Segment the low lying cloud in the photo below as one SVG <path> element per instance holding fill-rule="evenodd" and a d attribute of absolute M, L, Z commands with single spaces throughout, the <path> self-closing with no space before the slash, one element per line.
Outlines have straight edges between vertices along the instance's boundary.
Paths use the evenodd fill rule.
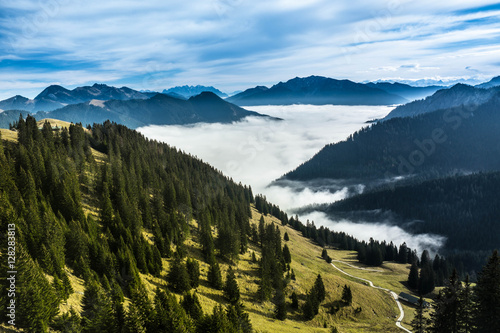
<path fill-rule="evenodd" d="M 331 106 L 291 105 L 293 106 L 262 106 L 248 107 L 247 109 L 283 119 L 283 121 L 276 121 L 254 117 L 247 117 L 241 122 L 230 124 L 198 124 L 187 126 L 148 126 L 137 129 L 149 138 L 165 142 L 200 158 L 218 169 L 238 182 L 251 185 L 254 192 L 264 194 L 273 202 L 284 202 L 283 194 L 279 194 L 267 187 L 271 182 L 309 159 L 327 144 L 343 140 L 354 132 L 367 125 L 365 121 L 376 118 L 382 118 L 394 108 L 385 106 Z M 295 207 L 294 203 L 283 207 Z"/>
<path fill-rule="evenodd" d="M 397 246 L 405 242 L 410 249 L 415 250 L 420 255 L 426 248 L 433 257 L 445 243 L 446 238 L 442 236 L 433 234 L 421 234 L 415 235 L 407 232 L 398 226 L 389 224 L 384 221 L 377 223 L 355 222 L 344 219 L 333 221 L 324 213 L 315 211 L 301 216 L 301 219 L 313 221 L 317 226 L 322 225 L 334 231 L 342 231 L 360 240 L 369 241 L 370 237 L 376 240 L 385 240 L 388 242 L 392 242 Z"/>
<path fill-rule="evenodd" d="M 252 186 L 254 194 L 263 193 L 270 202 L 278 205 L 290 214 L 295 214 L 297 208 L 334 202 L 364 191 L 364 185 L 335 180 L 317 180 L 308 182 L 286 181 L 273 182 L 285 173 L 295 168 L 312 157 L 326 144 L 341 141 L 357 130 L 365 126 L 367 120 L 383 117 L 391 111 L 393 107 L 379 106 L 331 106 L 291 105 L 293 106 L 260 106 L 247 108 L 255 111 L 284 119 L 282 122 L 253 117 L 248 117 L 241 122 L 230 124 L 198 124 L 187 126 L 150 126 L 137 129 L 149 138 L 165 142 L 198 157 L 212 165 L 238 182 Z M 299 214 L 303 222 L 307 219 L 314 220 L 317 225 L 323 225 L 335 230 L 342 230 L 362 240 L 374 239 L 392 241 L 398 245 L 404 242 L 410 247 L 419 251 L 428 249 L 434 252 L 440 248 L 444 241 L 443 237 L 432 235 L 412 235 L 397 226 L 388 224 L 383 221 L 372 223 L 354 223 L 348 220 L 332 221 L 323 213 L 309 210 L 307 214 Z"/>

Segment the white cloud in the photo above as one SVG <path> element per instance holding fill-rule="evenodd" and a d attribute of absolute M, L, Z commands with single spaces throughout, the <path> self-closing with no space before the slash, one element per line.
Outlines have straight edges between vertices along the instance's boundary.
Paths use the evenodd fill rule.
<path fill-rule="evenodd" d="M 268 106 L 250 107 L 250 109 L 284 119 L 284 121 L 272 121 L 251 117 L 242 122 L 231 124 L 201 124 L 189 126 L 150 126 L 137 129 L 147 137 L 169 143 L 204 160 L 235 180 L 252 186 L 254 194 L 261 193 L 270 201 L 291 214 L 295 214 L 295 209 L 310 205 L 330 203 L 363 191 L 364 186 L 341 181 L 323 180 L 308 182 L 284 181 L 268 186 L 271 182 L 310 158 L 327 144 L 343 140 L 355 131 L 367 125 L 364 121 L 385 116 L 393 108 L 382 106 L 325 106 L 294 105 L 290 106 Z M 385 220 L 375 224 L 363 223 L 354 223 L 345 220 L 333 222 L 322 213 L 314 212 L 300 217 L 304 223 L 308 219 L 314 220 L 317 225 L 324 225 L 336 230 L 342 230 L 362 240 L 376 239 L 392 241 L 398 245 L 406 241 L 411 248 L 420 250 L 426 248 L 436 251 L 442 244 L 443 238 L 432 235 L 411 235 L 400 228 L 389 224 Z"/>
<path fill-rule="evenodd" d="M 379 241 L 384 240 L 388 242 L 392 242 L 397 246 L 405 242 L 410 249 L 415 250 L 420 254 L 426 248 L 430 253 L 433 257 L 444 244 L 447 239 L 443 236 L 432 234 L 422 234 L 414 235 L 405 231 L 399 226 L 390 224 L 385 221 L 381 221 L 378 223 L 372 223 L 354 222 L 346 220 L 333 221 L 323 213 L 319 212 L 315 212 L 302 216 L 303 219 L 314 221 L 317 226 L 322 225 L 334 231 L 342 231 L 360 240 L 368 241 L 372 238 Z"/>
<path fill-rule="evenodd" d="M 8 68 L 16 72 L 44 72 L 47 81 L 51 81 L 51 76 L 64 70 L 85 71 L 97 77 L 104 71 L 112 78 L 106 83 L 123 82 L 138 89 L 157 89 L 180 84 L 212 84 L 227 90 L 243 89 L 258 84 L 270 84 L 293 77 L 315 74 L 360 81 L 380 79 L 380 69 L 395 70 L 394 75 L 409 79 L 417 79 L 426 76 L 468 76 L 472 75 L 493 76 L 498 74 L 498 37 L 500 33 L 500 21 L 491 19 L 498 16 L 499 10 L 459 11 L 496 3 L 491 1 L 419 1 L 393 0 L 385 2 L 364 1 L 336 2 L 321 0 L 299 1 L 198 0 L 188 1 L 103 1 L 51 0 L 44 2 L 7 0 L 0 5 L 8 13 L 0 18 L 0 44 L 6 52 L 0 59 L 22 59 L 26 61 L 6 64 L 0 60 L 0 68 Z M 419 63 L 421 68 L 410 70 L 399 67 L 408 63 Z M 466 66 L 474 66 L 478 71 L 475 75 L 466 70 Z M 161 80 L 147 80 L 151 76 L 161 77 Z M 459 43 L 460 48 L 452 47 L 449 43 Z"/>

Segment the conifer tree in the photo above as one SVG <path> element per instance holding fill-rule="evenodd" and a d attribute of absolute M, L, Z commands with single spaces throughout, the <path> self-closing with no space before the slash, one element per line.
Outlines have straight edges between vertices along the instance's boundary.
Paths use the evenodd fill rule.
<path fill-rule="evenodd" d="M 224 285 L 224 295 L 228 301 L 232 304 L 235 304 L 239 302 L 240 296 L 239 288 L 236 279 L 234 272 L 231 266 L 229 266 L 226 277 L 226 281 Z"/>
<path fill-rule="evenodd" d="M 431 316 L 432 318 L 431 332 L 457 332 L 461 331 L 460 312 L 461 314 L 461 303 L 459 297 L 462 291 L 462 285 L 456 270 L 454 270 L 446 287 L 440 291 L 438 296 L 436 299 L 434 307 L 434 311 Z"/>
<path fill-rule="evenodd" d="M 199 278 L 200 274 L 199 265 L 198 261 L 196 259 L 188 258 L 186 262 L 186 269 L 189 276 L 189 280 L 191 288 L 197 288 L 199 285 Z"/>
<path fill-rule="evenodd" d="M 496 249 L 490 257 L 488 261 L 479 274 L 477 284 L 475 289 L 477 309 L 475 322 L 478 332 L 498 332 L 500 325 L 500 257 L 498 252 Z"/>
<path fill-rule="evenodd" d="M 342 295 L 341 299 L 344 304 L 349 305 L 352 303 L 352 292 L 350 287 L 346 285 L 343 288 Z"/>
<path fill-rule="evenodd" d="M 231 330 L 235 332 L 242 333 L 250 333 L 254 332 L 252 325 L 250 321 L 248 313 L 244 312 L 242 303 L 238 302 L 236 304 L 228 306 L 226 313 L 228 321 L 232 324 Z"/>
<path fill-rule="evenodd" d="M 181 260 L 177 255 L 171 265 L 167 278 L 170 288 L 177 293 L 181 293 L 187 291 L 191 289 L 190 282 L 190 277 L 186 269 L 186 266 L 182 264 Z"/>
<path fill-rule="evenodd" d="M 326 292 L 324 284 L 322 278 L 320 274 L 318 274 L 311 292 L 314 296 L 318 302 L 318 304 L 319 304 L 324 301 L 326 296 Z"/>
<path fill-rule="evenodd" d="M 212 287 L 212 288 L 217 289 L 219 290 L 223 288 L 222 276 L 221 275 L 219 264 L 215 260 L 210 264 L 207 278 L 209 283 Z"/>
<path fill-rule="evenodd" d="M 196 293 L 191 293 L 187 292 L 184 296 L 182 300 L 181 305 L 184 309 L 188 315 L 189 315 L 195 320 L 199 320 L 203 315 L 203 311 L 200 302 Z"/>
<path fill-rule="evenodd" d="M 295 292 L 292 292 L 291 299 L 291 305 L 292 309 L 296 309 L 295 310 L 299 308 L 298 296 L 297 295 Z"/>
<path fill-rule="evenodd" d="M 82 324 L 84 332 L 112 332 L 114 324 L 113 321 L 113 308 L 110 300 L 97 280 L 92 276 L 88 276 L 85 282 L 85 290 L 82 302 Z"/>
<path fill-rule="evenodd" d="M 463 287 L 459 295 L 460 308 L 459 313 L 459 318 L 460 326 L 464 333 L 468 333 L 473 331 L 474 327 L 474 309 L 475 305 L 473 299 L 473 291 L 468 274 L 463 284 Z"/>
<path fill-rule="evenodd" d="M 287 245 L 285 244 L 283 248 L 283 258 L 285 262 L 285 263 L 290 264 L 292 260 L 291 258 L 291 254 L 289 249 Z"/>
<path fill-rule="evenodd" d="M 155 315 L 154 326 L 151 332 L 186 333 L 194 332 L 195 328 L 192 319 L 188 316 L 184 310 L 179 304 L 175 296 L 168 292 L 157 289 L 155 294 L 155 298 L 154 302 L 155 306 L 154 317 Z"/>
<path fill-rule="evenodd" d="M 285 232 L 284 237 L 284 241 L 287 242 L 289 241 L 289 236 L 287 232 Z"/>
<path fill-rule="evenodd" d="M 426 312 L 424 305 L 424 301 L 422 296 L 420 296 L 416 311 L 414 318 L 411 323 L 412 327 L 414 333 L 425 333 L 427 329 L 428 325 L 428 320 L 425 316 L 425 312 Z"/>
<path fill-rule="evenodd" d="M 412 289 L 416 290 L 418 288 L 419 276 L 419 272 L 417 263 L 414 261 L 411 266 L 410 271 L 408 278 L 408 286 Z"/>
<path fill-rule="evenodd" d="M 420 295 L 424 295 L 429 293 L 433 291 L 435 287 L 434 282 L 434 273 L 430 264 L 426 264 L 421 268 L 420 273 L 418 290 Z"/>

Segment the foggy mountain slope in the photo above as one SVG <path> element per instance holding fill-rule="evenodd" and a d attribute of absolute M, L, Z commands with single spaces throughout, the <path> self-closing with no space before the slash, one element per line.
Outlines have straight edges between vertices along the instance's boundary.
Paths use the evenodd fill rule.
<path fill-rule="evenodd" d="M 374 124 L 355 133 L 344 141 L 326 146 L 311 159 L 282 177 L 291 180 L 306 180 L 326 178 L 333 179 L 390 179 L 396 177 L 415 176 L 427 178 L 436 178 L 457 172 L 471 172 L 500 170 L 500 147 L 499 143 L 500 123 L 500 101 L 498 93 L 486 103 L 475 107 L 461 106 L 424 114 L 411 118 L 396 118 Z"/>
<path fill-rule="evenodd" d="M 297 77 L 286 82 L 281 82 L 268 89 L 265 87 L 255 87 L 233 96 L 229 97 L 227 100 L 238 105 L 254 106 L 255 105 L 279 105 L 302 104 L 325 105 L 323 104 L 346 105 L 387 105 L 398 104 L 406 102 L 407 100 L 399 96 L 392 94 L 380 89 L 357 83 L 347 80 L 339 80 L 318 76 L 309 76 L 311 77 L 301 78 Z"/>
<path fill-rule="evenodd" d="M 384 121 L 392 118 L 401 117 L 413 117 L 422 114 L 448 108 L 457 107 L 462 105 L 469 106 L 476 106 L 485 103 L 496 95 L 499 90 L 498 88 L 486 89 L 478 88 L 463 84 L 457 84 L 452 87 L 447 89 L 441 89 L 437 91 L 432 95 L 422 100 L 419 100 L 399 106 L 396 108 L 383 119 Z"/>
<path fill-rule="evenodd" d="M 500 172 L 495 172 L 451 177 L 428 181 L 417 184 L 377 190 L 358 195 L 323 207 L 321 210 L 333 218 L 345 218 L 366 220 L 371 215 L 378 215 L 385 211 L 385 216 L 389 216 L 388 211 L 396 216 L 390 220 L 410 232 L 417 234 L 430 233 L 445 236 L 446 240 L 443 250 L 445 254 L 467 253 L 470 258 L 476 255 L 479 259 L 477 263 L 481 262 L 481 257 L 497 247 L 500 242 L 500 198 L 497 191 L 500 186 Z"/>
<path fill-rule="evenodd" d="M 182 125 L 202 122 L 213 123 L 229 123 L 240 120 L 248 116 L 268 117 L 255 112 L 246 110 L 227 102 L 210 92 L 205 92 L 188 100 L 182 100 L 166 95 L 158 94 L 149 99 L 129 100 L 112 100 L 103 102 L 100 107 L 89 102 L 71 105 L 49 112 L 38 112 L 34 117 L 41 119 L 49 117 L 75 123 L 81 122 L 84 126 L 95 123 L 101 123 L 108 119 L 131 128 L 149 125 Z"/>
<path fill-rule="evenodd" d="M 446 87 L 441 86 L 434 86 L 416 87 L 401 83 L 397 82 L 392 83 L 388 82 L 377 82 L 375 83 L 371 82 L 366 84 L 367 86 L 375 88 L 381 89 L 389 93 L 400 96 L 410 101 L 412 101 L 424 98 L 435 93 L 438 90 Z"/>

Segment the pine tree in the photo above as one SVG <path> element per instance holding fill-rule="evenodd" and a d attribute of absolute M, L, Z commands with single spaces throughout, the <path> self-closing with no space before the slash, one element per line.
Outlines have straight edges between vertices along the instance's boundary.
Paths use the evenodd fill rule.
<path fill-rule="evenodd" d="M 154 320 L 154 327 L 149 331 L 153 332 L 186 333 L 194 332 L 195 328 L 192 319 L 188 316 L 184 310 L 179 304 L 173 294 L 157 289 L 155 294 L 154 305 L 155 303 Z"/>
<path fill-rule="evenodd" d="M 220 290 L 223 288 L 222 276 L 221 275 L 219 264 L 214 260 L 215 261 L 210 264 L 207 278 L 209 283 L 212 287 L 212 288 Z"/>
<path fill-rule="evenodd" d="M 199 285 L 199 277 L 200 275 L 199 264 L 197 260 L 190 258 L 188 258 L 186 262 L 186 269 L 189 276 L 189 280 L 191 288 L 197 288 Z"/>
<path fill-rule="evenodd" d="M 126 331 L 128 333 L 146 333 L 146 325 L 145 318 L 143 318 L 140 311 L 137 306 L 133 301 L 129 306 L 129 309 L 125 319 L 125 323 Z"/>
<path fill-rule="evenodd" d="M 410 272 L 408 278 L 408 286 L 412 289 L 416 290 L 418 288 L 419 276 L 419 272 L 417 263 L 414 261 L 411 266 Z"/>
<path fill-rule="evenodd" d="M 325 300 L 326 296 L 326 292 L 324 284 L 322 278 L 320 274 L 318 274 L 311 292 L 314 296 L 318 302 L 318 304 L 322 303 Z"/>
<path fill-rule="evenodd" d="M 418 290 L 420 295 L 424 295 L 429 293 L 433 291 L 435 287 L 434 282 L 434 273 L 430 264 L 427 264 L 421 268 L 420 273 Z"/>
<path fill-rule="evenodd" d="M 473 301 L 473 292 L 469 278 L 469 276 L 467 275 L 463 285 L 463 287 L 459 295 L 460 308 L 459 313 L 459 319 L 460 325 L 464 333 L 468 333 L 474 330 L 474 307 L 475 305 Z"/>
<path fill-rule="evenodd" d="M 112 303 L 99 283 L 90 275 L 85 282 L 85 290 L 82 302 L 82 325 L 84 329 L 84 332 L 111 332 L 114 325 L 112 318 L 113 318 L 113 312 Z"/>
<path fill-rule="evenodd" d="M 239 302 L 240 296 L 239 288 L 236 279 L 234 272 L 231 266 L 229 266 L 226 277 L 226 281 L 224 287 L 224 295 L 228 301 L 232 304 L 235 304 Z"/>
<path fill-rule="evenodd" d="M 432 318 L 431 332 L 457 332 L 461 331 L 460 319 L 461 305 L 459 297 L 461 293 L 462 285 L 456 270 L 454 270 L 446 287 L 440 291 L 435 301 L 434 310 L 431 316 Z"/>
<path fill-rule="evenodd" d="M 499 332 L 500 328 L 500 257 L 498 252 L 496 249 L 490 257 L 488 261 L 479 274 L 477 283 L 475 290 L 477 309 L 475 322 L 477 327 L 477 332 Z"/>
<path fill-rule="evenodd" d="M 184 296 L 182 300 L 181 305 L 184 309 L 188 315 L 189 315 L 195 320 L 196 320 L 200 319 L 203 315 L 203 311 L 200 302 L 196 293 L 192 293 L 194 294 L 188 292 Z"/>
<path fill-rule="evenodd" d="M 289 241 L 289 236 L 287 232 L 285 232 L 284 235 L 284 241 L 287 242 Z"/>
<path fill-rule="evenodd" d="M 290 264 L 292 260 L 291 258 L 291 254 L 289 249 L 287 245 L 285 244 L 283 248 L 283 258 L 285 262 L 285 263 Z"/>
<path fill-rule="evenodd" d="M 424 301 L 422 296 L 420 296 L 418 304 L 414 318 L 411 323 L 412 327 L 414 333 L 425 333 L 428 325 L 428 320 L 425 316 L 425 312 Z"/>
<path fill-rule="evenodd" d="M 352 292 L 350 287 L 346 285 L 343 288 L 342 294 L 342 298 L 341 299 L 343 303 L 347 305 L 351 305 L 352 301 Z"/>
<path fill-rule="evenodd" d="M 182 264 L 181 260 L 177 255 L 170 268 L 167 278 L 170 288 L 177 293 L 181 293 L 187 291 L 191 289 L 190 282 L 190 277 L 186 269 L 186 266 Z"/>
<path fill-rule="evenodd" d="M 295 292 L 292 292 L 291 299 L 291 305 L 292 309 L 296 309 L 295 310 L 299 308 L 298 296 L 297 295 Z"/>
<path fill-rule="evenodd" d="M 234 305 L 229 305 L 227 308 L 226 313 L 229 323 L 231 323 L 231 330 L 235 332 L 242 333 L 250 333 L 254 332 L 252 325 L 250 321 L 248 313 L 244 312 L 242 303 L 237 303 Z"/>
<path fill-rule="evenodd" d="M 276 289 L 276 294 L 274 298 L 275 307 L 274 312 L 276 319 L 284 321 L 287 317 L 287 308 L 285 296 L 284 289 L 283 287 Z"/>

